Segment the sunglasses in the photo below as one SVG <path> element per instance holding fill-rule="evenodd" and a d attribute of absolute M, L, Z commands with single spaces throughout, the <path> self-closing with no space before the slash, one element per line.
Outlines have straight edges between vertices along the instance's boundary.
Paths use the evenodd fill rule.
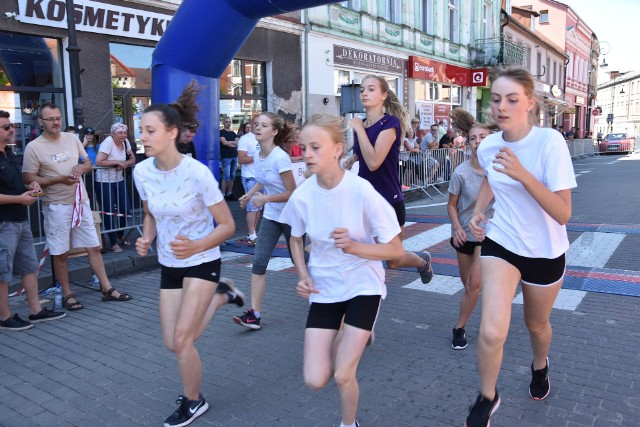
<path fill-rule="evenodd" d="M 196 132 L 198 130 L 199 126 L 198 124 L 190 123 L 183 123 L 183 127 L 192 132 Z"/>
<path fill-rule="evenodd" d="M 14 124 L 10 124 L 12 123 L 1 126 L 4 130 L 4 131 L 8 131 L 9 129 L 14 128 Z"/>

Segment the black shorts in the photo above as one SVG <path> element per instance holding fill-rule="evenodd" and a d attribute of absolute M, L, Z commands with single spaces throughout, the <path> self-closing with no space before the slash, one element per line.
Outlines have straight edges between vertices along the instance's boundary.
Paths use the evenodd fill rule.
<path fill-rule="evenodd" d="M 221 258 L 198 265 L 189 267 L 161 267 L 161 278 L 160 289 L 182 289 L 183 285 L 183 280 L 186 278 L 196 278 L 216 283 L 219 281 L 221 269 Z"/>
<path fill-rule="evenodd" d="M 312 303 L 309 312 L 306 325 L 306 328 L 328 329 L 339 330 L 343 317 L 345 324 L 365 330 L 371 331 L 375 325 L 380 305 L 381 295 L 366 295 L 364 296 L 358 296 L 346 301 L 334 303 Z"/>
<path fill-rule="evenodd" d="M 458 252 L 467 255 L 473 255 L 476 247 L 482 245 L 482 243 L 480 242 L 465 241 L 465 242 L 461 247 L 457 247 L 454 245 L 453 238 L 451 238 L 450 241 L 451 246 Z"/>
<path fill-rule="evenodd" d="M 402 201 L 391 205 L 395 211 L 398 222 L 401 227 L 405 225 L 406 219 L 406 211 L 404 201 Z"/>
<path fill-rule="evenodd" d="M 524 284 L 542 286 L 547 286 L 557 283 L 564 275 L 566 266 L 565 253 L 555 259 L 539 258 L 531 258 L 520 256 L 510 251 L 488 238 L 486 236 L 482 244 L 481 257 L 492 257 L 499 258 L 504 260 L 518 269 L 521 275 L 521 280 Z"/>

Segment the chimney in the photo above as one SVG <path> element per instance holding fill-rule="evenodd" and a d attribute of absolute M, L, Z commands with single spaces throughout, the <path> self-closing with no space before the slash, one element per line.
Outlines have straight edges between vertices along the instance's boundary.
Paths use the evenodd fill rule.
<path fill-rule="evenodd" d="M 608 72 L 610 80 L 614 80 L 616 78 L 620 75 L 620 72 L 618 71 L 612 71 Z"/>

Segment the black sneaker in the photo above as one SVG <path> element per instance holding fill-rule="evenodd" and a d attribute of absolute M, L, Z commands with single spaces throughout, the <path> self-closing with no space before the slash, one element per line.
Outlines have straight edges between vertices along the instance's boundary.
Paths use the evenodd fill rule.
<path fill-rule="evenodd" d="M 204 413 L 208 410 L 209 406 L 201 393 L 198 400 L 189 400 L 181 394 L 176 402 L 179 406 L 174 413 L 165 420 L 164 427 L 180 427 L 185 426 L 193 422 L 196 418 Z"/>
<path fill-rule="evenodd" d="M 225 278 L 221 278 L 218 284 L 217 288 L 216 293 L 221 294 L 228 294 L 228 304 L 234 304 L 240 307 L 244 306 L 245 302 L 244 294 L 235 287 L 232 279 Z"/>
<path fill-rule="evenodd" d="M 55 320 L 63 318 L 66 316 L 66 312 L 56 312 L 47 308 L 43 308 L 39 313 L 29 315 L 29 321 L 33 323 Z"/>
<path fill-rule="evenodd" d="M 417 268 L 421 278 L 422 284 L 428 284 L 432 280 L 433 276 L 433 272 L 431 266 L 431 256 L 429 252 L 421 252 L 417 254 L 427 262 L 423 268 Z"/>
<path fill-rule="evenodd" d="M 250 309 L 241 316 L 233 316 L 233 320 L 236 324 L 244 326 L 250 329 L 257 330 L 261 329 L 260 322 L 261 319 L 256 317 L 253 309 Z"/>
<path fill-rule="evenodd" d="M 18 314 L 15 314 L 11 317 L 10 317 L 3 321 L 0 321 L 0 330 L 17 331 L 23 331 L 32 328 L 33 324 L 20 318 Z"/>
<path fill-rule="evenodd" d="M 466 338 L 465 328 L 455 328 L 454 326 L 453 331 L 452 348 L 456 350 L 461 350 L 466 348 L 468 344 Z"/>
<path fill-rule="evenodd" d="M 500 397 L 496 388 L 495 396 L 492 402 L 480 394 L 479 393 L 475 403 L 470 407 L 468 416 L 464 425 L 466 427 L 490 427 L 490 417 L 496 412 L 500 405 Z"/>
<path fill-rule="evenodd" d="M 548 375 L 548 367 L 549 365 L 548 358 L 546 358 L 546 366 L 542 369 L 538 370 L 534 370 L 533 363 L 531 364 L 532 378 L 529 388 L 529 393 L 532 399 L 537 400 L 543 400 L 549 395 L 550 391 L 550 381 Z"/>

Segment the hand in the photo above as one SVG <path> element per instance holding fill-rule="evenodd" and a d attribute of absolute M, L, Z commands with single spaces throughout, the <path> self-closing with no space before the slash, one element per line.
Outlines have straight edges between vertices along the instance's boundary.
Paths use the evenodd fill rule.
<path fill-rule="evenodd" d="M 466 233 L 463 228 L 464 227 L 454 227 L 453 232 L 454 230 L 453 237 L 452 235 L 454 245 L 459 248 L 459 247 L 463 246 L 467 239 L 466 234 Z"/>
<path fill-rule="evenodd" d="M 348 229 L 344 228 L 336 228 L 329 236 L 334 239 L 334 245 L 345 253 L 352 253 L 355 247 L 354 242 L 350 237 Z"/>
<path fill-rule="evenodd" d="M 519 161 L 518 157 L 514 153 L 509 147 L 502 147 L 493 161 L 494 164 L 493 169 L 497 171 L 505 174 L 518 182 L 522 182 L 528 172 L 524 168 Z"/>
<path fill-rule="evenodd" d="M 174 241 L 170 242 L 170 245 L 174 255 L 178 259 L 185 259 L 190 257 L 201 251 L 199 249 L 197 241 L 191 240 L 185 236 L 176 236 Z"/>
<path fill-rule="evenodd" d="M 313 293 L 318 293 L 320 292 L 314 288 L 313 278 L 308 277 L 298 281 L 296 289 L 297 295 L 304 298 L 308 298 Z"/>
<path fill-rule="evenodd" d="M 351 127 L 353 128 L 354 132 L 356 132 L 359 130 L 364 130 L 364 125 L 362 119 L 358 117 L 353 117 L 350 122 Z"/>
<path fill-rule="evenodd" d="M 264 206 L 267 202 L 267 197 L 266 195 L 261 193 L 257 193 L 253 198 L 253 205 L 257 208 Z"/>
<path fill-rule="evenodd" d="M 343 163 L 343 167 L 347 170 L 351 170 L 354 164 L 356 159 L 355 155 L 348 157 Z"/>
<path fill-rule="evenodd" d="M 31 190 L 33 192 L 41 192 L 42 190 L 41 185 L 36 181 L 32 181 L 27 187 L 27 189 Z"/>
<path fill-rule="evenodd" d="M 147 237 L 143 236 L 137 239 L 135 245 L 138 255 L 142 256 L 146 256 L 151 245 L 151 239 Z"/>
<path fill-rule="evenodd" d="M 474 236 L 480 241 L 484 240 L 486 232 L 485 227 L 488 222 L 485 217 L 483 213 L 478 213 L 472 217 L 469 223 L 469 226 Z"/>
<path fill-rule="evenodd" d="M 18 203 L 24 205 L 28 205 L 26 206 L 33 204 L 37 199 L 36 197 L 32 195 L 33 191 L 31 190 L 19 195 L 18 198 Z"/>
<path fill-rule="evenodd" d="M 250 199 L 250 197 L 249 197 L 245 194 L 238 199 L 241 208 L 245 208 L 248 203 Z"/>
<path fill-rule="evenodd" d="M 85 171 L 84 172 L 84 167 L 81 165 L 77 165 L 75 166 L 74 166 L 71 172 L 71 177 L 75 178 L 76 181 L 81 178 Z"/>
<path fill-rule="evenodd" d="M 60 183 L 67 185 L 76 185 L 78 182 L 79 178 L 74 177 L 73 175 L 68 175 L 70 176 L 61 176 L 60 179 Z"/>

